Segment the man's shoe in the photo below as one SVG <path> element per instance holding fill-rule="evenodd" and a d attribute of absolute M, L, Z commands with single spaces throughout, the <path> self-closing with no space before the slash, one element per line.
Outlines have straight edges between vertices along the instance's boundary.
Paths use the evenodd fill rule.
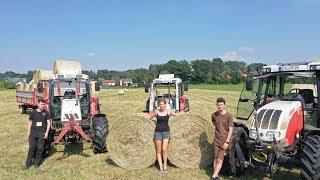
<path fill-rule="evenodd" d="M 23 166 L 23 170 L 28 170 L 30 167 L 31 166 Z"/>

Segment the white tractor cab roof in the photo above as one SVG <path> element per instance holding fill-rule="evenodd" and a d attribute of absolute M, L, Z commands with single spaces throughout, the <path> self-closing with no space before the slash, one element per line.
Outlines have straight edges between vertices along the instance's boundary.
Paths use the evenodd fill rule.
<path fill-rule="evenodd" d="M 51 79 L 54 80 L 64 80 L 68 81 L 81 80 L 89 80 L 89 76 L 84 74 L 56 74 L 52 75 Z"/>
<path fill-rule="evenodd" d="M 183 81 L 179 78 L 175 78 L 174 75 L 175 74 L 161 74 L 158 76 L 160 77 L 153 80 L 153 84 L 167 84 L 180 83 Z"/>

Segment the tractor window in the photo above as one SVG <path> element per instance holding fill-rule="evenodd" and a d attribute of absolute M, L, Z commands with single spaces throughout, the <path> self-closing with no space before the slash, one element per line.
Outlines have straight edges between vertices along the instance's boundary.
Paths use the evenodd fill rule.
<path fill-rule="evenodd" d="M 248 90 L 245 85 L 243 89 L 238 102 L 237 111 L 237 118 L 242 119 L 248 120 L 252 113 L 254 109 L 255 104 L 257 97 L 261 91 L 259 91 L 259 85 L 261 83 L 263 83 L 264 82 L 257 79 L 253 81 L 253 88 L 252 90 Z M 262 84 L 260 86 L 263 87 Z"/>

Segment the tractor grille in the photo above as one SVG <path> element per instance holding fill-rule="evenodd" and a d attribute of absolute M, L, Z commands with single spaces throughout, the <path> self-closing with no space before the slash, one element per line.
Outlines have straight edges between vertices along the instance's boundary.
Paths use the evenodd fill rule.
<path fill-rule="evenodd" d="M 274 109 L 269 109 L 269 111 L 268 109 L 263 117 L 261 125 L 261 129 L 267 129 L 271 118 L 271 116 L 274 111 Z"/>
<path fill-rule="evenodd" d="M 260 127 L 262 118 L 264 114 L 266 111 L 266 109 L 264 109 L 260 111 L 257 116 L 255 122 L 255 127 Z"/>
<path fill-rule="evenodd" d="M 281 115 L 282 111 L 283 110 L 275 110 L 273 114 L 270 122 L 269 129 L 273 130 L 277 129 L 278 124 L 280 115 Z"/>
<path fill-rule="evenodd" d="M 282 110 L 276 110 L 272 109 L 266 110 L 268 109 L 262 109 L 258 114 L 256 118 L 256 126 L 261 128 L 262 129 L 269 129 L 273 130 L 277 129 L 278 121 L 279 123 L 279 118 L 282 112 Z"/>

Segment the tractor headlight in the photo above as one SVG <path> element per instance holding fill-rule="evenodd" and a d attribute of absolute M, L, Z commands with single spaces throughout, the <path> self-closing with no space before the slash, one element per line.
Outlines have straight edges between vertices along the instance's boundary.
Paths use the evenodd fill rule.
<path fill-rule="evenodd" d="M 249 135 L 250 138 L 253 139 L 257 139 L 257 132 L 254 130 L 250 130 Z"/>
<path fill-rule="evenodd" d="M 274 139 L 279 139 L 281 135 L 281 132 L 271 131 L 270 131 L 266 133 L 266 136 L 268 140 L 272 141 L 273 139 L 274 136 L 276 138 Z"/>
<path fill-rule="evenodd" d="M 310 70 L 320 70 L 320 65 L 310 65 Z"/>

